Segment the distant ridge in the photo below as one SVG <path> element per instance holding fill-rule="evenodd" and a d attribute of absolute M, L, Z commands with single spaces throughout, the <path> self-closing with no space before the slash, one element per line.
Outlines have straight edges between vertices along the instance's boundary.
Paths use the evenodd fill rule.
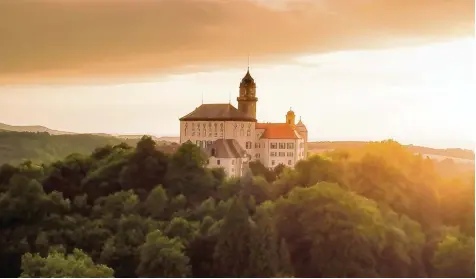
<path fill-rule="evenodd" d="M 40 133 L 45 132 L 51 135 L 79 135 L 83 134 L 100 136 L 109 137 L 115 137 L 121 139 L 132 139 L 137 140 L 139 139 L 144 135 L 140 134 L 133 135 L 121 134 L 93 133 L 79 133 L 63 131 L 55 130 L 43 126 L 37 125 L 26 125 L 24 126 L 20 125 L 16 126 L 0 123 L 0 130 L 18 132 L 25 132 Z M 170 137 L 166 136 L 162 137 L 158 137 L 153 135 L 150 135 L 155 141 L 160 142 L 164 141 L 177 143 L 180 141 L 178 137 Z"/>
<path fill-rule="evenodd" d="M 138 140 L 144 135 L 136 134 L 118 134 L 96 133 L 78 133 L 55 130 L 39 125 L 23 126 L 16 126 L 0 123 L 0 131 L 29 132 L 35 133 L 40 132 L 45 132 L 51 135 L 93 135 L 107 137 L 112 137 L 125 140 Z M 441 160 L 445 157 L 453 159 L 475 160 L 474 150 L 455 148 L 440 149 L 413 145 L 404 145 L 413 152 L 432 157 L 440 157 Z M 370 141 L 311 141 L 309 144 L 309 152 L 314 153 L 319 153 L 339 148 L 359 147 L 364 145 Z M 179 143 L 180 139 L 179 137 L 167 136 L 156 136 L 150 135 L 156 142 L 165 144 L 165 142 L 174 143 Z"/>
<path fill-rule="evenodd" d="M 15 126 L 9 125 L 2 123 L 0 123 L 0 130 L 12 131 L 19 132 L 34 132 L 32 133 L 41 132 L 46 132 L 52 135 L 62 135 L 75 134 L 77 133 L 54 130 L 47 128 L 47 127 L 35 125 L 31 126 Z"/>

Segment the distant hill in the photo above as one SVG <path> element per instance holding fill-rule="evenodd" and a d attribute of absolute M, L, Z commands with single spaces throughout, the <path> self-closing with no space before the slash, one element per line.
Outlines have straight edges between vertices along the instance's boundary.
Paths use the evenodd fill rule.
<path fill-rule="evenodd" d="M 2 123 L 0 123 L 0 130 L 10 131 L 21 132 L 31 132 L 35 133 L 40 132 L 44 132 L 48 133 L 52 135 L 60 135 L 73 134 L 75 133 L 54 130 L 47 128 L 48 127 L 33 125 L 35 126 L 15 126 L 9 125 Z"/>
<path fill-rule="evenodd" d="M 466 149 L 453 148 L 443 149 L 438 149 L 426 147 L 411 145 L 406 145 L 413 153 L 417 153 L 434 158 L 435 159 L 441 160 L 446 158 L 455 159 L 472 160 L 474 163 L 475 157 L 474 151 Z M 309 152 L 314 153 L 320 153 L 331 150 L 335 149 L 350 148 L 358 148 L 363 146 L 369 142 L 361 141 L 321 141 L 319 142 L 309 142 L 308 147 Z"/>
<path fill-rule="evenodd" d="M 7 163 L 15 164 L 27 160 L 37 163 L 49 163 L 58 160 L 63 159 L 67 156 L 73 153 L 90 154 L 94 149 L 108 144 L 112 145 L 116 145 L 124 142 L 134 147 L 139 139 L 121 139 L 110 136 L 102 136 L 87 134 L 52 135 L 47 132 L 24 132 L 0 131 L 0 165 Z"/>
<path fill-rule="evenodd" d="M 87 134 L 106 137 L 116 137 L 122 139 L 131 139 L 138 140 L 144 135 L 140 134 L 136 135 L 118 134 L 96 133 L 78 133 L 63 131 L 55 130 L 42 126 L 36 125 L 26 126 L 16 125 L 16 126 L 0 123 L 0 130 L 8 131 L 21 132 L 31 132 L 35 133 L 40 132 L 45 132 L 51 135 L 74 135 Z M 171 137 L 167 136 L 159 137 L 152 135 L 150 135 L 154 140 L 160 143 L 164 141 L 173 143 L 171 142 L 179 143 L 180 139 L 179 137 Z"/>

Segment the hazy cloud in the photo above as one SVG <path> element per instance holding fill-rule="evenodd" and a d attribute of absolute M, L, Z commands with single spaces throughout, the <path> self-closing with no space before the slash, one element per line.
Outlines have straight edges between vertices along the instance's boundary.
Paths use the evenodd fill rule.
<path fill-rule="evenodd" d="M 39 77 L 98 76 L 142 74 L 177 69 L 184 66 L 201 64 L 220 65 L 242 61 L 242 65 L 250 52 L 254 60 L 299 53 L 312 53 L 335 50 L 363 48 L 388 47 L 394 44 L 402 45 L 413 42 L 414 37 L 424 41 L 438 40 L 450 37 L 474 35 L 474 0 L 297 0 L 293 1 L 263 0 L 156 0 L 44 0 L 40 1 L 2 0 L 0 4 L 0 83 L 25 82 Z"/>

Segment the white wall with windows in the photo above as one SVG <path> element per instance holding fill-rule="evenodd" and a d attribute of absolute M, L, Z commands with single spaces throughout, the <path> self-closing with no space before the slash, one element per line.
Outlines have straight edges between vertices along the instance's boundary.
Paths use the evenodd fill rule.
<path fill-rule="evenodd" d="M 213 142 L 218 139 L 235 139 L 251 156 L 254 152 L 255 130 L 255 122 L 231 121 L 180 121 L 180 143 L 183 143 L 189 140 L 199 146 L 204 148 Z"/>
<path fill-rule="evenodd" d="M 212 156 L 210 158 L 209 156 L 207 163 L 207 167 L 214 168 L 223 168 L 227 176 L 232 177 L 237 176 L 241 176 L 244 170 L 244 164 L 248 162 L 246 158 L 219 158 Z"/>
<path fill-rule="evenodd" d="M 269 146 L 265 155 L 266 160 L 262 160 L 264 165 L 269 168 L 273 168 L 280 164 L 282 164 L 288 167 L 293 167 L 300 160 L 304 158 L 304 139 L 270 139 L 266 141 Z"/>

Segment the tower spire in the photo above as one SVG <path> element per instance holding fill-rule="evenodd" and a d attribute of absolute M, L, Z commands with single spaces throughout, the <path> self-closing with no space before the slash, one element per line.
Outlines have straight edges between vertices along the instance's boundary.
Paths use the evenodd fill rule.
<path fill-rule="evenodd" d="M 250 55 L 248 52 L 248 68 L 247 66 L 248 70 L 249 72 L 250 64 Z"/>

